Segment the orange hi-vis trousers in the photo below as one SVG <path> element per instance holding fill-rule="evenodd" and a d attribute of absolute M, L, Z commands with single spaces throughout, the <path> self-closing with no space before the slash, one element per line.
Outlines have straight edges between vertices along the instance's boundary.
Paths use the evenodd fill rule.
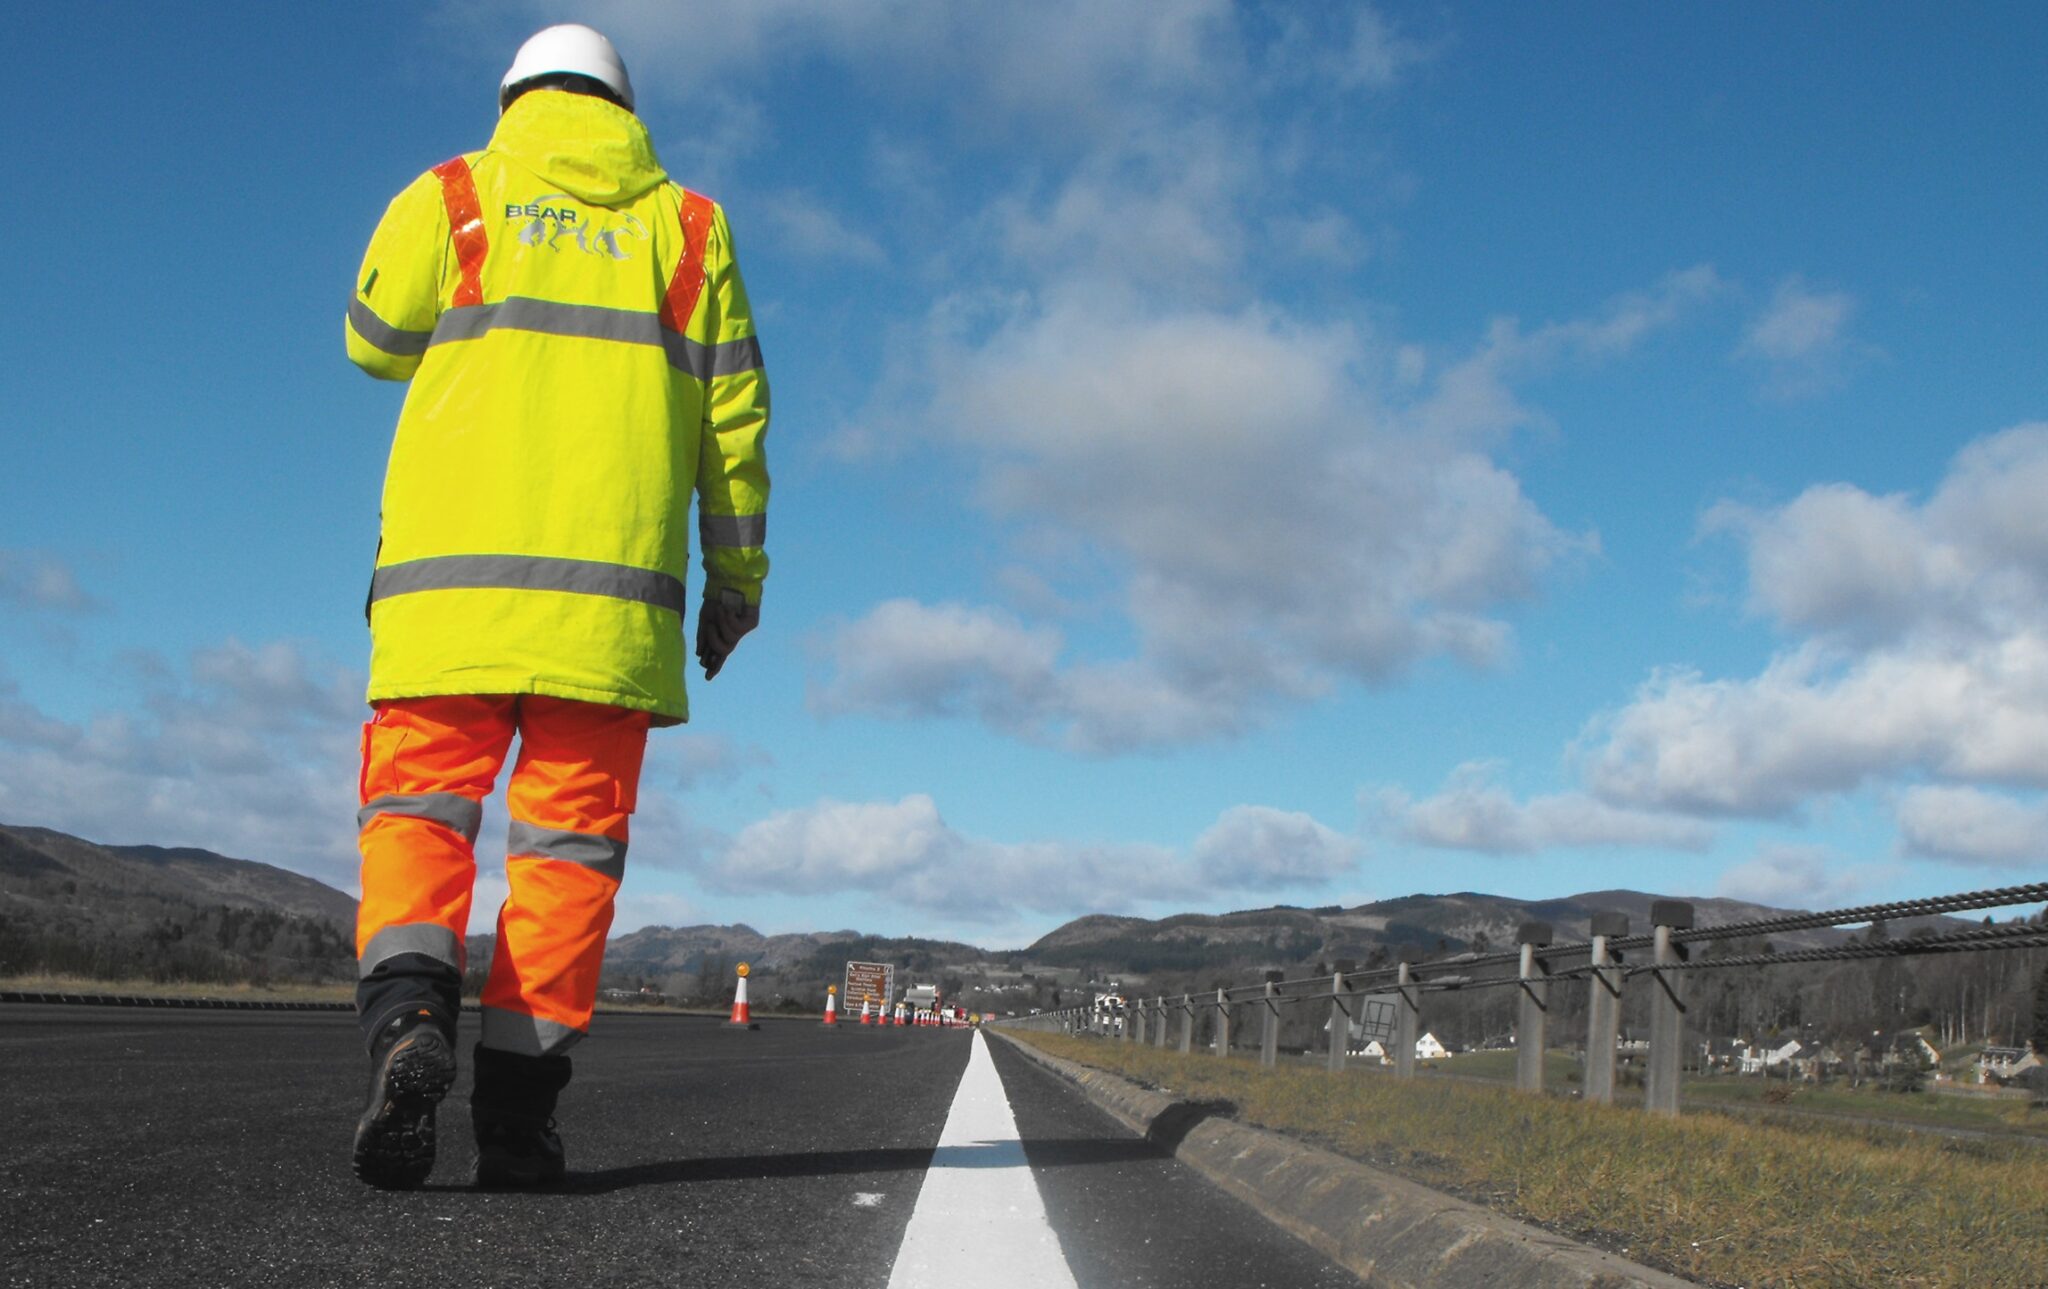
<path fill-rule="evenodd" d="M 530 1056 L 560 1054 L 587 1031 L 598 988 L 602 956 L 623 868 L 649 723 L 647 713 L 535 695 L 465 695 L 391 700 L 379 704 L 363 735 L 359 823 L 362 892 L 357 935 L 363 1021 L 371 1034 L 402 1007 L 432 1003 L 453 1024 L 476 868 L 474 848 L 482 807 L 517 733 L 521 746 L 507 790 L 509 895 L 499 912 L 493 964 L 482 996 L 483 1046 Z"/>

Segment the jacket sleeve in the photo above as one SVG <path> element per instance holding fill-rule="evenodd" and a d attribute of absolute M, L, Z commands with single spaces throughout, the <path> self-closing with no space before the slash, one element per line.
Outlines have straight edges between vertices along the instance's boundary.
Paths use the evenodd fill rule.
<path fill-rule="evenodd" d="M 696 485 L 699 513 L 699 534 L 708 595 L 723 587 L 740 590 L 749 604 L 758 604 L 769 563 L 764 547 L 769 484 L 764 444 L 769 423 L 769 390 L 746 292 L 739 272 L 724 211 L 716 207 L 705 251 L 705 290 L 712 342 L 712 372 L 706 396 Z"/>
<path fill-rule="evenodd" d="M 442 282 L 449 242 L 448 222 L 439 180 L 429 171 L 393 199 L 372 238 L 350 299 L 345 328 L 348 357 L 378 379 L 407 380 L 415 373 L 441 310 Z"/>

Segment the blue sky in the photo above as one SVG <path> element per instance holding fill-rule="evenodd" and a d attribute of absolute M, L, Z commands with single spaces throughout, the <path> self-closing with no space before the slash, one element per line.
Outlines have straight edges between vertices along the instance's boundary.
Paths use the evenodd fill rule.
<path fill-rule="evenodd" d="M 1584 6 L 614 3 L 25 9 L 1 91 L 16 204 L 1 314 L 0 821 L 268 859 L 352 889 L 355 759 L 377 494 L 401 391 L 363 378 L 341 353 L 342 295 L 384 203 L 418 172 L 489 137 L 497 79 L 523 36 L 553 20 L 591 21 L 620 45 L 664 163 L 728 208 L 774 383 L 772 572 L 762 628 L 652 749 L 618 926 L 742 920 L 772 931 L 846 926 L 1019 945 L 1075 914 L 1333 903 L 1464 888 L 1537 898 L 1613 886 L 1820 907 L 2031 879 L 2048 849 L 2048 267 L 2047 24 L 2031 5 L 1869 8 Z"/>

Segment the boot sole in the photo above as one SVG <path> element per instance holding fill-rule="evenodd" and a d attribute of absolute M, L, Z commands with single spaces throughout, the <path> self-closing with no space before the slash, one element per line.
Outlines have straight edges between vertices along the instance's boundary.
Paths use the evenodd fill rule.
<path fill-rule="evenodd" d="M 423 1026 L 398 1042 L 387 1056 L 373 1084 L 369 1107 L 357 1126 L 352 1164 L 357 1178 L 379 1189 L 412 1189 L 426 1182 L 435 1162 L 435 1111 L 455 1080 L 456 1064 L 453 1048 L 440 1033 Z"/>

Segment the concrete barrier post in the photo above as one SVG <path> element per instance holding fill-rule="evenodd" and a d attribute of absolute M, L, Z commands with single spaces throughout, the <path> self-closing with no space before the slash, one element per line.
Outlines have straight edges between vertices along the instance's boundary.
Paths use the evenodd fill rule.
<path fill-rule="evenodd" d="M 1278 988 L 1283 973 L 1269 970 L 1266 974 L 1263 1002 L 1264 1012 L 1262 1020 L 1261 1066 L 1273 1069 L 1277 1064 L 1277 1054 L 1279 1029 Z"/>
<path fill-rule="evenodd" d="M 1585 1052 L 1584 1095 L 1587 1101 L 1610 1105 L 1613 1099 L 1619 1023 L 1622 976 L 1619 957 L 1609 950 L 1608 941 L 1628 935 L 1627 915 L 1615 912 L 1595 913 L 1591 920 L 1591 964 L 1587 1039 Z"/>
<path fill-rule="evenodd" d="M 1147 1026 L 1147 1017 L 1145 1004 L 1140 1000 L 1133 998 L 1127 1004 L 1129 1019 L 1127 1029 L 1134 1043 L 1141 1046 L 1146 1044 L 1148 1039 Z"/>
<path fill-rule="evenodd" d="M 1419 991 L 1415 986 L 1409 962 L 1403 961 L 1398 964 L 1397 987 L 1399 998 L 1392 1055 L 1394 1076 L 1405 1079 L 1413 1077 L 1415 1070 L 1416 1046 L 1419 1036 Z"/>
<path fill-rule="evenodd" d="M 1220 1057 L 1228 1057 L 1230 1053 L 1231 1037 L 1231 1019 L 1230 1006 L 1225 989 L 1219 988 L 1216 992 L 1217 1020 L 1215 1046 L 1216 1054 Z"/>
<path fill-rule="evenodd" d="M 1669 1115 L 1679 1114 L 1679 1090 L 1685 1009 L 1679 985 L 1684 973 L 1665 969 L 1683 960 L 1685 948 L 1673 939 L 1673 933 L 1694 926 L 1694 908 L 1689 902 L 1674 900 L 1654 900 L 1650 911 L 1654 930 L 1654 989 L 1651 996 L 1650 1047 L 1645 1085 L 1645 1106 L 1650 1112 Z"/>
<path fill-rule="evenodd" d="M 1181 1028 L 1179 1050 L 1182 1055 L 1191 1054 L 1193 1046 L 1195 1009 L 1190 995 L 1184 994 L 1181 1001 Z"/>
<path fill-rule="evenodd" d="M 1343 964 L 1333 973 L 1329 1029 L 1327 1068 L 1331 1073 L 1340 1073 L 1344 1070 L 1350 1034 L 1351 1016 L 1344 997 L 1344 968 L 1349 964 Z"/>
<path fill-rule="evenodd" d="M 1540 1093 L 1544 1084 L 1544 1056 L 1547 1045 L 1547 1008 L 1550 985 L 1547 980 L 1547 968 L 1536 954 L 1536 950 L 1553 942 L 1553 929 L 1548 923 L 1530 922 L 1522 925 L 1517 933 L 1520 946 L 1520 992 L 1516 1036 L 1516 1087 L 1522 1091 Z"/>
<path fill-rule="evenodd" d="M 1167 999 L 1162 995 L 1156 999 L 1157 1015 L 1155 1033 L 1156 1046 L 1163 1050 L 1168 1046 Z"/>

